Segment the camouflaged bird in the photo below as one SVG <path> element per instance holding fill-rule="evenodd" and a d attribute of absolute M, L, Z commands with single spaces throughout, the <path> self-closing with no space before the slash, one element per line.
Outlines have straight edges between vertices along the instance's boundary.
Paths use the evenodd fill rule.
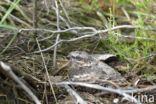
<path fill-rule="evenodd" d="M 97 80 L 108 80 L 117 81 L 124 80 L 124 79 L 119 72 L 116 71 L 111 67 L 105 63 L 83 51 L 74 51 L 70 53 L 69 53 L 68 57 L 70 61 L 69 74 L 69 78 L 73 81 L 88 82 L 93 83 Z"/>

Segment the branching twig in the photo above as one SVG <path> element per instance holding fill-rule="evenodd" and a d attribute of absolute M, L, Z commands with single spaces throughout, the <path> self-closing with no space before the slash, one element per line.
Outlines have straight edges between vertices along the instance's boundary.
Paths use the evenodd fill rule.
<path fill-rule="evenodd" d="M 96 30 L 95 28 L 91 27 L 77 27 L 68 29 L 65 31 L 75 29 L 81 30 L 86 29 L 87 30 L 91 30 L 94 32 L 92 34 L 80 36 L 81 37 L 74 38 L 67 40 L 61 40 L 57 42 L 51 46 L 47 48 L 40 51 L 37 51 L 33 53 L 38 53 L 47 51 L 53 48 L 57 45 L 63 42 L 71 42 L 82 39 L 92 37 L 98 34 L 102 33 L 106 33 L 106 32 L 118 29 L 123 28 L 138 28 L 138 26 L 126 25 L 121 25 L 119 26 L 118 26 L 111 28 L 103 30 Z"/>
<path fill-rule="evenodd" d="M 49 73 L 46 65 L 44 57 L 42 52 L 41 51 L 41 55 L 43 62 L 46 73 L 50 86 L 54 97 L 56 103 L 57 103 L 57 99 L 54 91 L 53 84 L 50 79 Z M 39 50 L 41 50 L 40 45 L 37 39 L 36 40 Z"/>
<path fill-rule="evenodd" d="M 65 85 L 70 85 L 83 86 L 89 88 L 91 88 L 105 91 L 118 94 L 123 96 L 128 99 L 128 100 L 137 104 L 141 104 L 142 103 L 133 97 L 127 94 L 120 89 L 116 89 L 105 87 L 95 84 L 91 84 L 78 82 L 61 82 L 56 84 L 57 85 L 62 85 L 60 86 Z"/>
<path fill-rule="evenodd" d="M 71 42 L 86 38 L 89 38 L 94 36 L 98 34 L 104 33 L 115 30 L 123 28 L 142 28 L 138 26 L 128 25 L 120 25 L 118 26 L 103 30 L 96 30 L 95 28 L 91 27 L 75 27 L 63 30 L 59 30 L 55 31 L 44 29 L 36 29 L 36 31 L 43 31 L 54 33 L 53 35 L 56 33 L 60 33 L 69 32 L 72 30 L 89 30 L 91 31 L 90 34 L 84 35 L 74 38 L 72 38 L 68 40 L 60 40 L 51 46 L 45 49 L 41 50 L 43 52 L 47 51 L 54 48 L 55 46 L 63 42 Z M 124 37 L 130 38 L 128 37 L 137 39 L 150 40 L 154 40 L 150 38 L 139 37 L 125 36 Z M 24 31 L 35 31 L 34 29 L 20 29 L 19 32 Z M 44 39 L 48 38 L 47 39 L 53 36 L 47 36 L 49 37 L 44 38 Z M 33 52 L 36 53 L 40 53 L 40 51 L 35 51 L 37 52 Z"/>

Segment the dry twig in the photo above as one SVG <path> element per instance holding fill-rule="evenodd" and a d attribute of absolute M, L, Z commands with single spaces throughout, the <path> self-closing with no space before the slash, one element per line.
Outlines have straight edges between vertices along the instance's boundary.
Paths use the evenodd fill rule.
<path fill-rule="evenodd" d="M 54 91 L 53 84 L 50 79 L 49 73 L 46 65 L 44 57 L 42 52 L 41 51 L 41 55 L 43 62 L 46 73 L 50 86 L 54 97 L 56 103 L 57 103 L 57 99 Z M 39 50 L 41 50 L 40 45 L 37 39 L 36 40 Z"/>
<path fill-rule="evenodd" d="M 77 93 L 67 85 L 63 86 L 65 87 L 67 91 L 72 97 L 76 99 L 75 104 L 87 104 L 87 102 L 82 99 L 78 93 Z"/>
<path fill-rule="evenodd" d="M 56 85 L 61 85 L 59 86 L 66 85 L 70 85 L 83 86 L 89 88 L 91 88 L 95 89 L 109 92 L 118 94 L 123 96 L 130 101 L 136 103 L 136 104 L 140 104 L 142 103 L 133 97 L 124 92 L 122 89 L 116 89 L 105 87 L 95 84 L 91 84 L 79 82 L 59 82 L 61 83 L 56 83 Z"/>
<path fill-rule="evenodd" d="M 26 90 L 25 91 L 29 96 L 31 99 L 32 100 L 37 104 L 41 104 L 41 102 L 39 100 L 29 88 L 20 80 L 12 70 L 12 68 L 8 65 L 1 61 L 0 62 L 0 68 L 1 72 L 3 72 L 6 76 L 10 78 L 18 84 L 24 89 L 22 90 Z"/>

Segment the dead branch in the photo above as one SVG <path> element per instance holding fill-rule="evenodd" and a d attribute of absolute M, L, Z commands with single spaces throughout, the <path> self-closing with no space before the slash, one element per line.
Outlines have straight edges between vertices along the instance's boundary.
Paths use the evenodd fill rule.
<path fill-rule="evenodd" d="M 116 89 L 105 87 L 95 84 L 91 84 L 78 82 L 67 82 L 69 81 L 65 82 L 56 83 L 56 85 L 64 86 L 65 85 L 70 85 L 83 86 L 89 88 L 100 90 L 109 92 L 118 94 L 123 96 L 128 99 L 128 100 L 137 104 L 142 104 L 142 103 L 133 97 L 124 92 L 122 89 Z"/>
<path fill-rule="evenodd" d="M 41 51 L 41 55 L 43 62 L 46 73 L 46 75 L 48 79 L 48 81 L 50 85 L 54 98 L 56 103 L 57 103 L 57 99 L 55 93 L 53 86 L 53 84 L 51 80 L 50 81 L 50 77 L 47 66 L 46 65 L 44 57 L 42 52 Z M 40 44 L 39 43 L 37 39 L 36 40 L 39 50 L 41 50 Z"/>
<path fill-rule="evenodd" d="M 87 104 L 86 101 L 83 100 L 78 93 L 77 93 L 71 88 L 67 85 L 64 86 L 69 94 L 76 99 L 75 104 Z"/>
<path fill-rule="evenodd" d="M 28 94 L 31 99 L 32 100 L 37 104 L 41 104 L 41 103 L 34 93 L 20 80 L 12 70 L 12 68 L 8 65 L 1 61 L 0 62 L 0 71 L 5 75 L 14 81 L 22 87 L 20 88 L 24 88 L 22 89 Z"/>
<path fill-rule="evenodd" d="M 64 30 L 57 31 L 60 32 L 74 30 L 89 30 L 93 31 L 92 34 L 80 36 L 76 38 L 72 38 L 68 40 L 62 40 L 64 39 L 60 40 L 51 46 L 47 48 L 40 51 L 37 51 L 33 53 L 38 53 L 47 51 L 54 48 L 55 46 L 63 42 L 71 42 L 79 40 L 86 38 L 89 38 L 101 33 L 105 33 L 111 31 L 122 28 L 138 28 L 138 26 L 126 25 L 122 25 L 118 26 L 111 28 L 103 30 L 96 30 L 95 28 L 91 27 L 76 27 Z M 52 33 L 56 33 L 56 31 L 51 31 Z"/>

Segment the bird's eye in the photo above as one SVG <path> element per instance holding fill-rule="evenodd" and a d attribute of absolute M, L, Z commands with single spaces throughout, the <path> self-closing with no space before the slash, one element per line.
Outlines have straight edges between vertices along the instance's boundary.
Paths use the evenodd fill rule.
<path fill-rule="evenodd" d="M 76 57 L 75 56 L 71 56 L 71 58 L 76 59 Z"/>
<path fill-rule="evenodd" d="M 77 56 L 76 58 L 78 61 L 82 60 L 82 57 Z"/>

